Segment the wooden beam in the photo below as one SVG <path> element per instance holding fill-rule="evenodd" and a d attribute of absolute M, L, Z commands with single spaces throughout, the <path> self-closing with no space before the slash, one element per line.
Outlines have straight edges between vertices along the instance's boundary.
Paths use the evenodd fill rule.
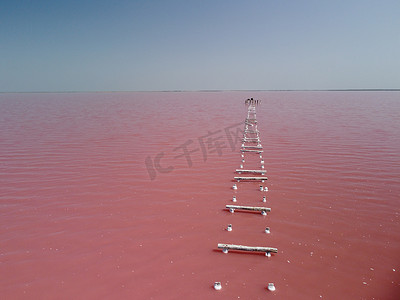
<path fill-rule="evenodd" d="M 255 211 L 266 212 L 270 212 L 271 210 L 271 208 L 265 207 L 258 207 L 246 206 L 230 205 L 226 205 L 226 208 L 230 210 L 232 209 L 233 210 L 237 209 L 240 210 Z"/>
<path fill-rule="evenodd" d="M 262 146 L 250 145 L 248 146 L 240 146 L 245 149 L 247 148 L 258 149 L 263 149 L 263 147 Z"/>
<path fill-rule="evenodd" d="M 225 253 L 227 253 L 227 250 L 237 250 L 244 251 L 257 252 L 261 252 L 265 253 L 270 252 L 277 253 L 278 251 L 278 249 L 277 248 L 269 247 L 256 247 L 240 245 L 229 244 L 225 244 L 219 243 L 218 246 L 219 249 L 226 249 Z"/>
<path fill-rule="evenodd" d="M 246 119 L 245 124 L 248 125 L 253 125 L 257 124 L 257 120 L 250 120 Z"/>
<path fill-rule="evenodd" d="M 268 178 L 266 177 L 234 177 L 234 179 L 238 181 L 243 180 L 256 180 L 254 181 L 261 180 L 268 180 Z"/>
<path fill-rule="evenodd" d="M 253 146 L 251 147 L 257 146 L 253 144 L 261 145 L 261 141 L 259 140 L 248 141 L 246 140 L 242 140 L 242 144 L 250 144 L 246 146 Z"/>
<path fill-rule="evenodd" d="M 260 132 L 257 130 L 253 131 L 255 130 L 251 130 L 245 129 L 245 132 L 250 133 L 254 133 L 255 134 Z"/>
<path fill-rule="evenodd" d="M 241 173 L 255 173 L 264 174 L 268 171 L 264 170 L 250 170 L 240 169 L 236 169 L 236 172 L 240 174 Z"/>
<path fill-rule="evenodd" d="M 262 150 L 254 150 L 242 149 L 239 151 L 244 152 L 255 152 L 260 153 L 264 151 Z"/>
<path fill-rule="evenodd" d="M 261 143 L 261 141 L 259 140 L 249 140 L 251 141 L 247 140 L 242 140 L 242 143 Z"/>

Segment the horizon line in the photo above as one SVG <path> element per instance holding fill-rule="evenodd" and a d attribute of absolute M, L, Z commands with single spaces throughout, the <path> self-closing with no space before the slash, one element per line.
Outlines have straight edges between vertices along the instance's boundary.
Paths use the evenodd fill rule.
<path fill-rule="evenodd" d="M 0 91 L 0 94 L 5 94 L 28 93 L 117 93 L 140 92 L 195 92 L 250 92 L 290 92 L 313 91 L 400 91 L 400 88 L 351 88 L 349 89 L 237 89 L 239 90 L 231 89 L 214 89 L 192 90 L 103 90 L 93 90 L 69 91 L 9 91 L 4 92 Z"/>

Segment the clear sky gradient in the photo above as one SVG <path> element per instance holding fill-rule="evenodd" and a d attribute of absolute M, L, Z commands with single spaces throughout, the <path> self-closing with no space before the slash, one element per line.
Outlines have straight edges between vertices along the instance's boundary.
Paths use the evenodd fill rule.
<path fill-rule="evenodd" d="M 25 0 L 2 0 L 0 4 L 0 92 L 57 91 L 146 91 L 169 90 L 242 90 L 319 89 L 385 89 L 400 88 L 400 0 L 395 0 L 257 0 L 203 0 L 199 1 L 181 0 L 106 1 L 70 0 L 61 1 Z"/>

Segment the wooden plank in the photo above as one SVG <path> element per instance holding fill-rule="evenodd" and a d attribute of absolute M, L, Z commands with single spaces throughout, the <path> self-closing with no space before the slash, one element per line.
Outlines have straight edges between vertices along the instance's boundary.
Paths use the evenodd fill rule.
<path fill-rule="evenodd" d="M 244 143 L 250 144 L 247 146 L 251 146 L 252 143 L 254 147 L 254 144 L 261 144 L 261 141 L 259 140 L 248 141 L 246 140 L 242 140 L 242 144 L 246 144 Z"/>
<path fill-rule="evenodd" d="M 249 140 L 251 141 L 247 140 L 242 140 L 242 143 L 259 143 L 262 141 L 258 140 Z"/>
<path fill-rule="evenodd" d="M 277 248 L 269 247 L 263 247 L 255 246 L 257 247 L 240 245 L 231 244 L 227 244 L 219 243 L 218 246 L 219 249 L 234 250 L 246 251 L 255 252 L 261 252 L 265 253 L 269 252 L 278 253 L 278 249 Z"/>
<path fill-rule="evenodd" d="M 246 139 L 244 139 L 243 138 L 242 143 L 261 143 L 261 141 L 258 137 L 257 139 L 250 140 Z"/>
<path fill-rule="evenodd" d="M 245 129 L 245 132 L 248 133 L 252 133 L 255 134 L 260 132 L 257 130 L 253 131 L 255 130 L 251 130 Z"/>
<path fill-rule="evenodd" d="M 236 172 L 239 173 L 255 173 L 264 174 L 268 171 L 264 170 L 248 170 L 240 169 L 236 169 Z"/>
<path fill-rule="evenodd" d="M 254 150 L 244 149 L 239 150 L 242 152 L 255 152 L 260 153 L 264 151 L 262 150 Z"/>
<path fill-rule="evenodd" d="M 234 177 L 234 179 L 239 181 L 242 180 L 257 180 L 255 181 L 260 180 L 268 180 L 268 178 L 266 177 Z"/>
<path fill-rule="evenodd" d="M 246 206 L 230 205 L 226 205 L 226 208 L 229 209 L 236 210 L 234 209 L 243 210 L 253 211 L 270 212 L 271 210 L 271 208 L 265 207 L 258 207 Z"/>
<path fill-rule="evenodd" d="M 262 146 L 250 145 L 248 146 L 240 146 L 245 149 L 247 148 L 258 149 L 263 149 L 263 147 Z"/>

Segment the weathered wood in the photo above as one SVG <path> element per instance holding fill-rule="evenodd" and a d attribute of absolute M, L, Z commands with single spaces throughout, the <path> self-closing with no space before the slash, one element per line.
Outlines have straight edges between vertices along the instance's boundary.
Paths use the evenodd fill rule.
<path fill-rule="evenodd" d="M 262 142 L 259 140 L 250 141 L 242 140 L 243 145 L 245 143 L 251 144 L 249 143 L 255 144 L 253 143 L 258 144 L 259 144 Z"/>
<path fill-rule="evenodd" d="M 271 208 L 265 207 L 258 207 L 246 206 L 230 205 L 226 205 L 227 210 L 228 209 L 231 209 L 236 210 L 234 209 L 242 210 L 255 211 L 259 211 L 270 212 L 271 210 Z"/>
<path fill-rule="evenodd" d="M 244 149 L 239 150 L 242 152 L 255 152 L 260 153 L 264 151 L 262 150 L 256 150 Z"/>
<path fill-rule="evenodd" d="M 261 252 L 265 253 L 269 252 L 278 253 L 278 249 L 277 248 L 269 247 L 263 247 L 255 246 L 257 247 L 240 245 L 230 244 L 225 244 L 219 243 L 218 246 L 219 249 L 224 249 L 245 251 L 256 252 Z"/>
<path fill-rule="evenodd" d="M 236 172 L 239 173 L 255 173 L 264 174 L 268 171 L 264 170 L 248 170 L 240 169 L 236 169 Z"/>
<path fill-rule="evenodd" d="M 243 138 L 242 141 L 245 142 L 260 142 L 260 138 Z"/>
<path fill-rule="evenodd" d="M 268 180 L 268 178 L 266 177 L 241 177 L 237 176 L 239 177 L 234 177 L 234 179 L 238 181 L 243 180 L 256 180 L 254 181 L 261 180 Z"/>
<path fill-rule="evenodd" d="M 257 130 L 251 130 L 245 129 L 245 132 L 248 133 L 254 133 L 255 134 L 260 132 Z"/>
<path fill-rule="evenodd" d="M 257 137 L 254 136 L 251 138 L 258 138 L 259 133 L 258 129 L 254 130 L 247 128 L 245 128 L 244 131 L 244 137 L 248 134 L 257 135 L 255 136 Z"/>
<path fill-rule="evenodd" d="M 259 139 L 258 141 L 256 140 L 252 141 L 242 141 L 242 145 L 245 145 L 243 146 L 241 147 L 262 147 L 261 141 Z"/>
<path fill-rule="evenodd" d="M 263 147 L 262 146 L 250 145 L 248 146 L 241 146 L 241 148 L 248 149 L 246 148 L 259 149 L 263 149 Z"/>

